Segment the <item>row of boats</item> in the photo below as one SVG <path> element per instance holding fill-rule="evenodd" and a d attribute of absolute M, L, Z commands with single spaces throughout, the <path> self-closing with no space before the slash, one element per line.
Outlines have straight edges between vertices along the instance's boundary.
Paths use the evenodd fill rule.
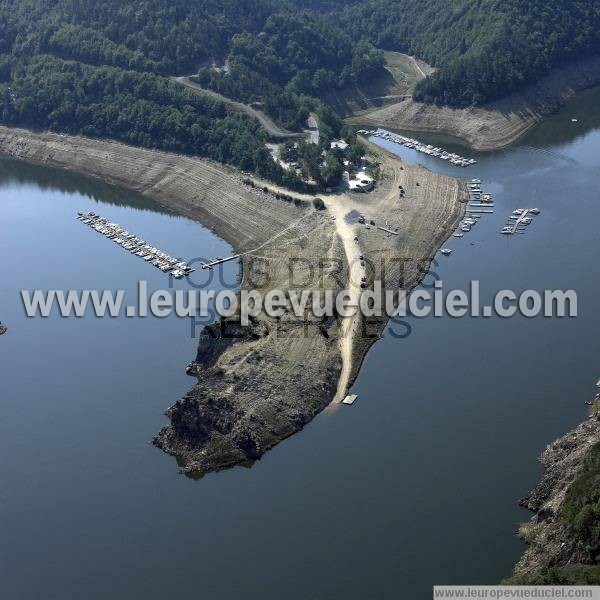
<path fill-rule="evenodd" d="M 447 161 L 456 166 L 467 167 L 476 164 L 476 160 L 471 158 L 469 159 L 447 151 L 442 148 L 420 142 L 418 140 L 389 132 L 384 130 L 379 129 L 374 131 L 362 130 L 357 133 L 369 136 L 373 136 L 402 145 L 406 147 L 431 156 Z"/>
<path fill-rule="evenodd" d="M 516 208 L 508 218 L 505 226 L 501 230 L 502 235 L 512 235 L 516 233 L 525 233 L 525 227 L 529 225 L 533 222 L 532 216 L 537 216 L 541 212 L 539 208 L 531 208 L 527 209 L 523 208 Z"/>
<path fill-rule="evenodd" d="M 116 223 L 113 223 L 93 212 L 77 212 L 77 219 L 88 225 L 94 230 L 110 239 L 131 253 L 143 259 L 162 271 L 177 279 L 181 279 L 195 270 L 186 263 L 163 252 L 152 246 L 142 239 L 130 233 Z"/>
<path fill-rule="evenodd" d="M 463 238 L 465 233 L 469 233 L 484 213 L 493 213 L 493 199 L 492 195 L 483 191 L 481 187 L 481 180 L 477 179 L 473 179 L 466 184 L 469 192 L 469 200 L 464 218 L 459 224 L 457 230 L 453 233 L 453 237 L 458 238 Z M 443 255 L 448 256 L 452 253 L 451 249 L 444 248 L 440 251 Z"/>
<path fill-rule="evenodd" d="M 481 180 L 477 179 L 472 179 L 467 185 L 469 193 L 469 200 L 467 207 L 465 218 L 461 221 L 457 230 L 452 236 L 462 238 L 464 234 L 470 232 L 473 226 L 476 225 L 482 214 L 492 213 L 494 205 L 492 195 L 483 191 L 481 185 Z"/>
<path fill-rule="evenodd" d="M 485 204 L 493 205 L 493 199 L 492 195 L 483 191 L 481 187 L 481 179 L 472 179 L 467 185 L 469 193 L 470 198 L 470 202 L 475 203 L 477 202 Z"/>

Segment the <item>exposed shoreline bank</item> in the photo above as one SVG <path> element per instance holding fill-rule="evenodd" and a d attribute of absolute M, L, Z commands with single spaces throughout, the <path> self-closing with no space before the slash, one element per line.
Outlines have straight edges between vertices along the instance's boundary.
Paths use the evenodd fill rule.
<path fill-rule="evenodd" d="M 240 337 L 226 337 L 218 322 L 202 331 L 195 363 L 196 385 L 166 412 L 171 422 L 153 440 L 159 448 L 177 457 L 185 473 L 196 476 L 259 458 L 264 452 L 297 431 L 329 405 L 335 394 L 341 371 L 341 321 L 306 316 L 302 320 L 287 314 L 279 320 L 260 315 L 245 331 L 232 321 L 224 323 Z M 14 158 L 72 170 L 138 191 L 165 207 L 203 223 L 242 253 L 243 287 L 253 287 L 264 294 L 271 289 L 291 289 L 298 286 L 290 281 L 289 262 L 294 259 L 306 265 L 306 271 L 320 273 L 320 281 L 302 287 L 341 290 L 348 278 L 348 257 L 329 211 L 316 211 L 309 202 L 298 206 L 244 184 L 242 175 L 234 170 L 206 160 L 135 148 L 118 143 L 49 133 L 37 133 L 0 127 L 0 152 Z M 343 218 L 352 210 L 368 212 L 371 219 L 396 221 L 403 234 L 389 238 L 362 227 L 357 233 L 362 250 L 374 263 L 371 280 L 382 278 L 386 258 L 413 260 L 403 271 L 389 269 L 385 276 L 386 285 L 411 289 L 425 277 L 432 256 L 449 235 L 465 210 L 466 186 L 458 180 L 433 173 L 420 166 L 405 164 L 385 151 L 377 150 L 382 165 L 379 186 L 372 194 L 328 196 L 326 203 L 335 204 Z M 371 324 L 372 337 L 366 339 L 354 332 L 349 382 L 355 379 L 366 353 L 387 325 L 386 317 Z M 399 211 L 398 184 L 407 189 L 407 198 Z M 268 278 L 263 283 L 251 280 L 259 268 L 266 271 Z M 260 247 L 259 256 L 251 251 Z"/>
<path fill-rule="evenodd" d="M 425 104 L 408 99 L 351 119 L 350 122 L 371 127 L 380 127 L 402 131 L 450 136 L 481 152 L 503 148 L 517 141 L 545 117 L 557 111 L 576 93 L 600 84 L 600 55 L 574 64 L 557 69 L 537 82 L 504 98 L 479 107 L 459 109 Z"/>
<path fill-rule="evenodd" d="M 528 547 L 515 567 L 513 578 L 508 582 L 525 583 L 551 583 L 544 581 L 549 569 L 567 567 L 572 571 L 589 565 L 577 533 L 564 520 L 565 500 L 569 489 L 580 473 L 592 448 L 600 442 L 600 413 L 595 407 L 587 420 L 547 446 L 539 459 L 544 471 L 542 478 L 527 496 L 520 501 L 521 506 L 531 510 L 534 514 L 530 521 L 520 526 L 519 535 L 527 543 Z"/>

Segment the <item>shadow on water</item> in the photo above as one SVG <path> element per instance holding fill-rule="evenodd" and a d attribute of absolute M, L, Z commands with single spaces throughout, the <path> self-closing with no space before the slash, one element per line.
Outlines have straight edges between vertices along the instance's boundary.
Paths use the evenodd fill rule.
<path fill-rule="evenodd" d="M 546 118 L 541 125 L 534 128 L 524 136 L 517 146 L 540 148 L 554 147 L 571 144 L 583 138 L 594 130 L 600 128 L 600 113 L 596 110 L 600 103 L 600 86 L 580 93 L 573 98 L 560 110 Z M 571 120 L 576 118 L 576 122 Z"/>
<path fill-rule="evenodd" d="M 15 185 L 34 185 L 42 191 L 58 191 L 70 194 L 78 194 L 95 202 L 167 214 L 172 214 L 151 199 L 131 190 L 125 191 L 121 188 L 94 178 L 58 168 L 35 164 L 0 156 L 0 189 Z"/>

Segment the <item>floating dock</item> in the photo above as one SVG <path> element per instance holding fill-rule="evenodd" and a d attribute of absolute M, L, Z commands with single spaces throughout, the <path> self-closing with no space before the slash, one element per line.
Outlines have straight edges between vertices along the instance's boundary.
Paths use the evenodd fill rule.
<path fill-rule="evenodd" d="M 532 223 L 532 217 L 540 214 L 540 210 L 537 208 L 531 208 L 529 209 L 516 209 L 511 216 L 508 217 L 506 225 L 502 228 L 501 233 L 505 235 L 513 235 L 517 233 L 524 233 L 524 228 Z"/>
<path fill-rule="evenodd" d="M 354 394 L 350 394 L 352 395 L 347 395 L 342 401 L 343 404 L 349 405 L 353 405 L 358 398 L 358 395 Z"/>
<path fill-rule="evenodd" d="M 465 216 L 459 225 L 457 230 L 453 233 L 453 237 L 460 238 L 464 237 L 464 234 L 470 232 L 472 227 L 476 224 L 479 217 L 484 214 L 493 214 L 494 210 L 494 203 L 492 195 L 484 192 L 481 186 L 482 182 L 478 179 L 473 179 L 467 182 L 467 187 L 469 194 L 469 200 L 466 206 L 465 212 Z"/>
<path fill-rule="evenodd" d="M 184 262 L 165 253 L 150 245 L 146 241 L 123 229 L 119 224 L 110 222 L 105 218 L 92 212 L 85 213 L 77 212 L 77 219 L 88 225 L 97 232 L 110 239 L 131 253 L 143 259 L 162 271 L 179 280 L 195 270 Z"/>
<path fill-rule="evenodd" d="M 204 269 L 211 269 L 216 266 L 223 263 L 240 258 L 240 254 L 236 254 L 229 257 L 223 258 L 218 258 L 214 260 L 207 263 L 202 263 L 201 268 Z"/>

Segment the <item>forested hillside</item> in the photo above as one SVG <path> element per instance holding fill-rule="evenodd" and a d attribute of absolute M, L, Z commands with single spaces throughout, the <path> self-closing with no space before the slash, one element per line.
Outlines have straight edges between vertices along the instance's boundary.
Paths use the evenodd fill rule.
<path fill-rule="evenodd" d="M 341 126 L 335 114 L 317 100 L 316 92 L 320 89 L 381 68 L 382 54 L 367 43 L 358 45 L 320 16 L 296 11 L 290 3 L 275 0 L 23 0 L 0 0 L 0 122 L 7 124 L 119 139 L 134 144 L 211 157 L 295 186 L 298 182 L 273 162 L 265 146 L 267 138 L 257 122 L 243 114 L 228 111 L 223 103 L 183 88 L 170 80 L 173 75 L 199 73 L 203 68 L 229 61 L 232 67 L 227 77 L 212 77 L 208 83 L 230 97 L 263 104 L 264 110 L 290 128 L 301 130 L 311 109 L 321 115 L 323 143 Z"/>
<path fill-rule="evenodd" d="M 501 96 L 545 74 L 552 67 L 599 51 L 600 0 L 565 0 L 557 4 L 535 0 L 263 0 L 0 0 L 0 122 L 11 125 L 44 128 L 118 139 L 140 145 L 207 156 L 283 181 L 287 177 L 270 159 L 264 147 L 266 136 L 255 121 L 242 114 L 229 112 L 221 102 L 181 88 L 170 79 L 173 75 L 198 73 L 200 83 L 234 99 L 257 105 L 289 129 L 303 129 L 309 110 L 319 113 L 323 144 L 340 130 L 339 118 L 320 100 L 327 92 L 359 81 L 364 83 L 381 73 L 383 62 L 382 48 L 416 54 L 437 67 L 436 73 L 419 84 L 414 92 L 417 99 L 460 106 L 476 104 Z"/>
<path fill-rule="evenodd" d="M 287 127 L 298 128 L 305 124 L 308 108 L 315 103 L 306 99 L 316 97 L 333 88 L 338 88 L 358 80 L 366 80 L 381 73 L 384 65 L 383 53 L 365 39 L 353 39 L 322 16 L 307 12 L 280 12 L 269 17 L 259 34 L 242 33 L 233 37 L 231 50 L 228 56 L 228 71 L 202 68 L 198 79 L 200 83 L 225 95 L 244 102 L 262 102 L 266 111 Z"/>
<path fill-rule="evenodd" d="M 577 59 L 600 53 L 600 0 L 563 0 L 556 2 L 541 0 L 311 0 L 295 0 L 296 4 L 328 14 L 331 22 L 341 27 L 354 39 L 368 38 L 376 47 L 417 55 L 438 68 L 437 72 L 419 84 L 415 92 L 415 99 L 459 106 L 466 106 L 501 97 L 543 76 L 553 68 Z"/>

